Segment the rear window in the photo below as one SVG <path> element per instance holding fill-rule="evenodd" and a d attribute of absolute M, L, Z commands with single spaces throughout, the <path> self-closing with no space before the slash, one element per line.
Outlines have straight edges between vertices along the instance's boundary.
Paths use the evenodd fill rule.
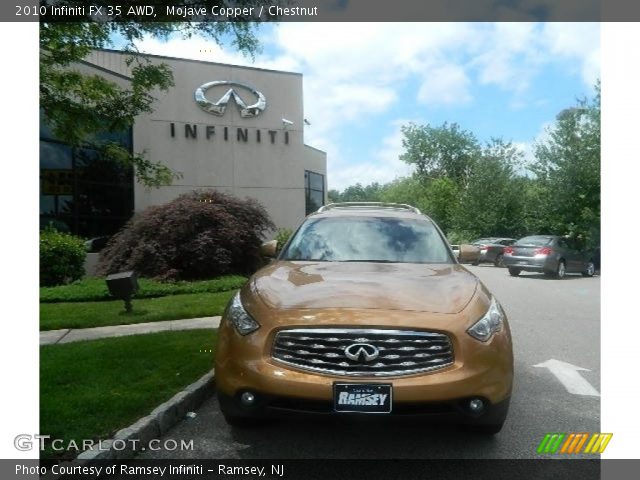
<path fill-rule="evenodd" d="M 385 217 L 326 217 L 307 220 L 298 231 L 280 257 L 283 260 L 354 262 L 418 263 L 454 263 L 447 245 L 432 222 L 427 220 Z"/>
<path fill-rule="evenodd" d="M 484 239 L 479 239 L 472 242 L 472 244 L 476 245 L 479 244 L 488 244 L 495 243 L 493 242 L 497 239 L 493 238 L 482 238 Z"/>
<path fill-rule="evenodd" d="M 542 236 L 528 236 L 530 237 L 525 237 L 519 240 L 514 244 L 517 246 L 542 246 L 549 245 L 552 241 L 554 237 Z"/>

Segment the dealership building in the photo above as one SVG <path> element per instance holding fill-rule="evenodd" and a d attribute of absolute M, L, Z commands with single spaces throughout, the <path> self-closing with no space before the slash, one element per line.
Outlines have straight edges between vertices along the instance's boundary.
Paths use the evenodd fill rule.
<path fill-rule="evenodd" d="M 130 131 L 104 134 L 103 139 L 118 143 L 136 154 L 144 153 L 149 160 L 162 163 L 181 176 L 169 186 L 149 188 L 137 182 L 131 170 L 100 158 L 99 151 L 91 148 L 73 148 L 57 140 L 48 127 L 41 122 L 40 135 L 40 201 L 41 223 L 53 223 L 87 238 L 114 234 L 135 213 L 153 205 L 163 204 L 183 193 L 202 188 L 211 188 L 237 196 L 254 198 L 265 207 L 278 228 L 293 228 L 309 213 L 326 202 L 326 153 L 305 144 L 304 131 L 307 124 L 303 109 L 303 79 L 302 74 L 143 54 L 152 63 L 165 63 L 172 69 L 175 85 L 166 92 L 156 93 L 152 113 L 139 116 Z M 86 74 L 97 74 L 125 87 L 130 80 L 130 68 L 126 61 L 128 55 L 118 51 L 97 50 L 72 68 Z"/>

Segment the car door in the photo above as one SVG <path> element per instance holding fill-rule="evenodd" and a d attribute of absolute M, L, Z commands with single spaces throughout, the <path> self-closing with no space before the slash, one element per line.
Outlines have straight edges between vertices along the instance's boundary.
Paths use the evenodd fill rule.
<path fill-rule="evenodd" d="M 580 253 L 578 249 L 575 241 L 571 238 L 564 239 L 560 239 L 565 242 L 566 248 L 566 265 L 567 271 L 574 272 L 578 272 L 582 270 L 582 263 Z"/>
<path fill-rule="evenodd" d="M 585 242 L 580 240 L 574 240 L 573 246 L 575 253 L 575 266 L 576 272 L 582 272 L 586 270 L 587 263 L 591 258 L 590 254 L 586 248 Z"/>
<path fill-rule="evenodd" d="M 559 256 L 564 260 L 565 264 L 565 268 L 567 272 L 573 271 L 573 267 L 575 260 L 572 253 L 571 249 L 568 243 L 568 238 L 558 238 L 557 243 L 557 247 Z"/>

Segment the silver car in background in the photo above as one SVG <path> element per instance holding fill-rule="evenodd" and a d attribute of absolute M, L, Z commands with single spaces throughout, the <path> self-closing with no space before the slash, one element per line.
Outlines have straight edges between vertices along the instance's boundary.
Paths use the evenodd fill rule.
<path fill-rule="evenodd" d="M 532 272 L 538 272 L 557 278 L 562 278 L 568 273 L 580 273 L 584 276 L 591 277 L 595 272 L 595 266 L 592 253 L 586 250 L 579 248 L 571 238 L 551 235 L 536 235 L 522 238 L 512 245 L 504 249 L 504 264 L 508 269 L 510 275 L 517 276 L 523 271 Z"/>

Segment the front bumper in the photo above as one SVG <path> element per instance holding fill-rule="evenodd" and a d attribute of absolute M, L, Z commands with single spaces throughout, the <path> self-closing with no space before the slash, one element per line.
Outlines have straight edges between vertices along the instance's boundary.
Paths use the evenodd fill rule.
<path fill-rule="evenodd" d="M 513 355 L 508 323 L 486 343 L 475 340 L 465 330 L 480 317 L 474 312 L 469 314 L 474 320 L 453 322 L 450 314 L 433 320 L 434 329 L 448 334 L 452 342 L 455 362 L 439 370 L 403 376 L 367 377 L 341 376 L 307 371 L 281 363 L 271 358 L 270 349 L 278 327 L 268 330 L 264 328 L 242 338 L 229 322 L 222 320 L 218 334 L 218 346 L 215 365 L 217 391 L 225 411 L 244 416 L 263 416 L 290 412 L 333 414 L 333 384 L 337 382 L 372 384 L 378 383 L 391 384 L 393 389 L 392 414 L 433 414 L 461 416 L 476 420 L 466 407 L 470 398 L 480 398 L 488 406 L 482 418 L 492 418 L 488 412 L 501 411 L 499 405 L 507 405 L 511 394 L 513 378 Z M 386 318 L 402 316 L 406 329 L 425 328 L 424 313 L 395 311 L 384 313 Z M 242 405 L 239 397 L 245 392 L 251 392 L 256 398 L 255 404 L 249 408 Z M 382 312 L 363 312 L 363 316 L 369 315 L 379 319 Z M 305 326 L 287 324 L 286 328 Z"/>
<path fill-rule="evenodd" d="M 294 416 L 317 416 L 338 415 L 342 417 L 372 416 L 379 418 L 380 414 L 334 412 L 332 401 L 305 400 L 294 397 L 266 395 L 260 392 L 253 392 L 256 399 L 255 405 L 248 407 L 243 404 L 240 399 L 241 392 L 231 396 L 218 390 L 217 396 L 221 409 L 226 415 L 255 418 L 280 418 Z M 426 417 L 446 422 L 453 422 L 466 424 L 485 425 L 502 423 L 506 417 L 509 410 L 510 396 L 496 403 L 491 403 L 484 399 L 485 407 L 481 413 L 472 412 L 469 407 L 469 402 L 472 398 L 455 399 L 439 402 L 423 402 L 407 404 L 395 403 L 391 412 L 381 416 L 406 417 Z"/>

